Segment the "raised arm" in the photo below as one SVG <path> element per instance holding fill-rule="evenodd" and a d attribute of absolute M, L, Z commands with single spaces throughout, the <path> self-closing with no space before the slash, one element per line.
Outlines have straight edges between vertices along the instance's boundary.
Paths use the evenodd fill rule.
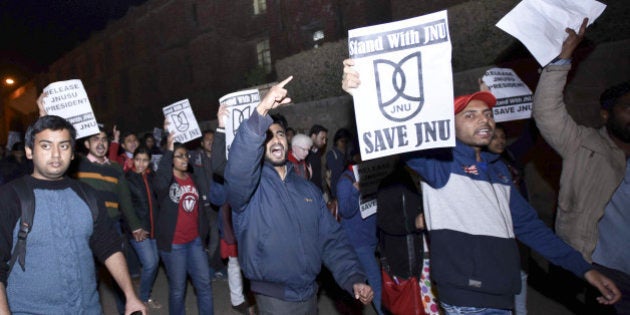
<path fill-rule="evenodd" d="M 568 73 L 571 68 L 570 59 L 575 49 L 583 39 L 586 27 L 587 19 L 585 19 L 577 34 L 574 30 L 567 28 L 566 30 L 569 35 L 563 44 L 561 53 L 557 62 L 548 65 L 543 69 L 534 95 L 533 106 L 533 116 L 540 131 L 545 140 L 562 156 L 564 157 L 570 154 L 579 146 L 579 140 L 585 131 L 585 127 L 578 126 L 566 109 L 563 92 L 566 82 Z"/>
<path fill-rule="evenodd" d="M 226 104 L 221 104 L 217 113 L 218 127 L 216 130 L 213 144 L 212 145 L 212 151 L 213 153 L 211 157 L 212 163 L 212 170 L 214 174 L 224 177 L 225 168 L 227 164 L 226 151 L 225 121 L 229 116 L 229 112 Z"/>
<path fill-rule="evenodd" d="M 264 145 L 268 128 L 272 124 L 272 120 L 268 115 L 269 110 L 290 102 L 290 98 L 286 98 L 287 90 L 283 87 L 293 78 L 291 76 L 277 85 L 272 87 L 262 100 L 250 118 L 246 121 L 242 123 L 231 146 L 229 157 L 225 171 L 226 188 L 228 195 L 228 201 L 234 211 L 243 211 L 245 208 L 254 192 L 258 187 L 262 166 L 262 159 L 264 152 Z"/>
<path fill-rule="evenodd" d="M 115 161 L 124 166 L 118 156 L 118 152 L 120 147 L 120 130 L 118 130 L 116 125 L 114 125 L 113 128 L 112 132 L 113 138 L 111 142 L 110 143 L 108 153 L 108 157 L 111 161 Z"/>
<path fill-rule="evenodd" d="M 173 178 L 173 170 L 172 165 L 173 161 L 174 139 L 174 133 L 168 133 L 167 137 L 167 141 L 166 150 L 163 152 L 163 156 L 160 160 L 159 165 L 154 181 L 155 186 L 156 190 L 161 196 L 168 194 L 168 188 Z M 165 120 L 164 130 L 167 130 L 168 122 Z"/>

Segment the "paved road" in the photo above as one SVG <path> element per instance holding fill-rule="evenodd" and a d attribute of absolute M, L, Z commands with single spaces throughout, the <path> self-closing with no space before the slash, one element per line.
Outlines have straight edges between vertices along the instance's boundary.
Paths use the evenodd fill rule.
<path fill-rule="evenodd" d="M 570 315 L 572 314 L 568 309 L 546 297 L 530 287 L 528 290 L 528 306 L 529 314 L 534 315 Z M 229 293 L 227 281 L 221 280 L 217 280 L 213 282 L 213 293 L 215 314 L 220 315 L 238 315 L 239 313 L 233 310 L 229 300 Z M 164 315 L 168 314 L 167 306 L 168 298 L 168 286 L 165 274 L 163 268 L 160 268 L 153 292 L 153 297 L 165 306 L 159 310 L 151 310 L 150 314 Z M 103 301 L 105 315 L 112 315 L 116 314 L 115 305 L 110 291 L 104 286 L 101 287 L 101 297 Z M 341 314 L 335 308 L 331 300 L 325 294 L 321 294 L 319 301 L 319 312 L 323 315 Z M 196 298 L 192 287 L 189 283 L 186 299 L 186 306 L 187 314 L 198 314 L 196 304 Z M 368 315 L 376 314 L 372 309 L 365 307 L 363 314 Z"/>

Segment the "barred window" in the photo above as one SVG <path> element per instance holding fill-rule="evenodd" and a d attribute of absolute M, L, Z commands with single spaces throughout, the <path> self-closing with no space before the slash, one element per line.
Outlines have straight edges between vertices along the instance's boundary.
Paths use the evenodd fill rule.
<path fill-rule="evenodd" d="M 264 68 L 267 73 L 270 73 L 272 69 L 271 58 L 271 53 L 269 43 L 269 38 L 257 43 L 256 50 L 257 50 L 258 64 L 263 68 Z"/>
<path fill-rule="evenodd" d="M 254 14 L 257 15 L 266 13 L 266 8 L 267 10 L 266 4 L 266 0 L 253 0 Z"/>

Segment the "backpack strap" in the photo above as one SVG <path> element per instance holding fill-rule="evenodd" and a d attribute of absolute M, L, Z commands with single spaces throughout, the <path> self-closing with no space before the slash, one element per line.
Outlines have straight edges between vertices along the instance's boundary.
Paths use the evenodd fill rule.
<path fill-rule="evenodd" d="M 19 263 L 23 271 L 25 271 L 25 263 L 26 241 L 28 235 L 32 227 L 35 209 L 35 197 L 33 192 L 26 179 L 28 177 L 24 176 L 14 181 L 11 185 L 16 192 L 20 201 L 21 215 L 18 234 L 18 238 L 9 263 L 9 274 L 16 261 Z"/>
<path fill-rule="evenodd" d="M 13 181 L 11 185 L 17 194 L 20 201 L 21 215 L 18 234 L 18 238 L 15 246 L 13 250 L 11 259 L 9 263 L 9 274 L 17 260 L 23 271 L 25 271 L 26 240 L 28 235 L 32 229 L 35 209 L 35 196 L 32 187 L 28 184 L 26 175 Z M 77 180 L 73 186 L 79 195 L 87 204 L 90 209 L 94 223 L 97 219 L 99 209 L 98 204 L 98 199 L 93 196 L 90 197 L 82 184 Z"/>

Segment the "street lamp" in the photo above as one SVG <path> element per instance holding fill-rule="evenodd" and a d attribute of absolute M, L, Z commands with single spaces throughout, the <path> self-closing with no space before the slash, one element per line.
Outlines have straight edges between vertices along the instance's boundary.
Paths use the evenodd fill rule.
<path fill-rule="evenodd" d="M 9 77 L 8 77 L 4 80 L 5 84 L 9 85 L 13 85 L 15 82 L 15 80 Z"/>

